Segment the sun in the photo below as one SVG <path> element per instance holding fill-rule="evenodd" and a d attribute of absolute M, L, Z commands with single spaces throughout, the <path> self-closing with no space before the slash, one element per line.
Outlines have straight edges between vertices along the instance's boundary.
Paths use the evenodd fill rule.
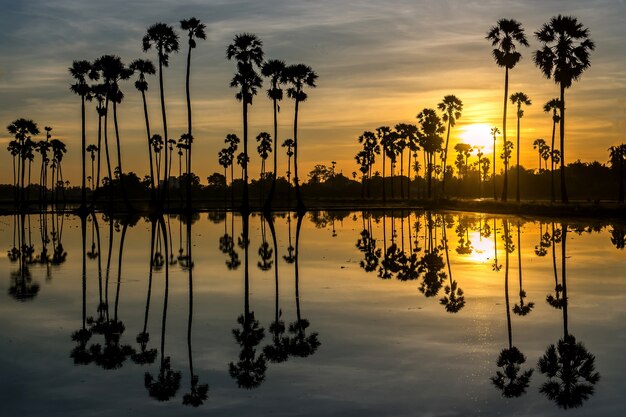
<path fill-rule="evenodd" d="M 487 153 L 493 151 L 493 138 L 491 134 L 491 126 L 484 123 L 479 123 L 475 124 L 470 124 L 460 127 L 459 142 L 468 144 L 475 148 L 483 147 L 483 152 Z"/>

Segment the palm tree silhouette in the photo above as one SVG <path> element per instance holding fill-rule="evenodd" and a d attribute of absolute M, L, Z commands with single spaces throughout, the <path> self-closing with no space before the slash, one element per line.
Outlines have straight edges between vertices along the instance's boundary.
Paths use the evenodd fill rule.
<path fill-rule="evenodd" d="M 87 77 L 91 75 L 91 77 L 97 76 L 97 72 L 94 71 L 90 62 L 85 60 L 73 61 L 72 66 L 68 69 L 70 74 L 76 82 L 69 87 L 71 91 L 81 97 L 81 148 L 82 170 L 81 197 L 81 210 L 86 210 L 86 186 L 85 182 L 86 176 L 86 153 L 85 112 L 85 99 L 90 99 L 90 88 L 86 81 Z"/>
<path fill-rule="evenodd" d="M 542 157 L 545 153 L 544 150 L 547 146 L 544 138 L 538 138 L 533 141 L 533 149 L 537 150 L 538 156 L 538 173 L 540 173 L 542 169 L 541 167 L 541 163 Z"/>
<path fill-rule="evenodd" d="M 92 335 L 91 330 L 86 328 L 86 282 L 87 278 L 86 265 L 87 252 L 86 243 L 86 216 L 80 216 L 81 224 L 82 250 L 82 267 L 81 271 L 82 291 L 82 325 L 80 329 L 72 333 L 72 340 L 78 343 L 77 345 L 72 351 L 70 355 L 73 359 L 75 364 L 80 364 L 85 365 L 90 363 L 93 359 L 87 348 L 87 343 L 90 339 Z"/>
<path fill-rule="evenodd" d="M 552 249 L 553 271 L 555 282 L 555 295 L 550 294 L 546 296 L 546 302 L 553 307 L 557 309 L 562 309 L 564 304 L 564 300 L 561 295 L 563 288 L 561 284 L 559 284 L 558 279 L 555 245 L 561 242 L 561 229 L 555 229 L 555 225 L 552 221 L 552 233 L 550 238 Z"/>
<path fill-rule="evenodd" d="M 254 34 L 243 33 L 235 36 L 233 43 L 228 46 L 226 54 L 228 60 L 234 59 L 237 64 L 237 71 L 232 79 L 230 83 L 230 87 L 239 87 L 239 91 L 235 96 L 237 100 L 242 102 L 243 122 L 243 150 L 244 160 L 248 160 L 248 105 L 252 105 L 253 97 L 257 94 L 257 89 L 262 86 L 262 79 L 256 71 L 255 66 L 258 68 L 262 65 L 263 59 L 262 41 Z M 244 181 L 243 198 L 243 206 L 244 211 L 248 209 L 249 204 L 248 193 L 248 173 L 247 164 L 242 165 Z"/>
<path fill-rule="evenodd" d="M 523 116 L 524 112 L 521 105 L 531 105 L 532 103 L 528 96 L 522 92 L 518 92 L 511 95 L 510 99 L 512 103 L 517 105 L 517 141 L 516 145 L 517 149 L 517 155 L 516 182 L 516 202 L 520 203 L 520 120 Z"/>
<path fill-rule="evenodd" d="M 443 235 L 442 240 L 443 246 L 445 251 L 446 261 L 450 283 L 444 287 L 444 291 L 445 295 L 440 299 L 440 304 L 444 306 L 446 311 L 452 313 L 458 313 L 465 305 L 464 292 L 452 278 L 452 272 L 449 258 L 448 243 L 446 235 L 446 223 L 444 219 L 442 230 Z"/>
<path fill-rule="evenodd" d="M 621 144 L 613 146 L 609 147 L 610 157 L 609 161 L 613 169 L 618 168 L 619 182 L 618 203 L 624 203 L 624 165 L 626 158 L 626 144 Z"/>
<path fill-rule="evenodd" d="M 544 104 L 544 112 L 548 113 L 552 112 L 552 119 L 553 123 L 552 132 L 551 147 L 552 153 L 554 150 L 555 143 L 556 124 L 560 122 L 560 116 L 558 112 L 560 109 L 560 102 L 559 98 L 553 98 Z M 551 152 L 550 156 L 551 164 L 551 203 L 554 203 L 555 199 L 554 176 L 554 166 L 555 162 Z"/>
<path fill-rule="evenodd" d="M 95 84 L 90 87 L 92 96 L 96 101 L 96 112 L 98 116 L 98 138 L 96 147 L 97 147 L 98 160 L 97 165 L 97 175 L 93 181 L 95 181 L 95 185 L 94 189 L 96 190 L 100 187 L 101 161 L 102 139 L 102 119 L 105 117 L 107 109 L 105 105 L 107 86 L 101 82 L 100 84 Z M 98 71 L 93 71 L 93 74 L 90 74 L 90 77 L 99 77 Z M 93 198 L 95 202 L 96 193 L 94 191 Z"/>
<path fill-rule="evenodd" d="M 188 208 L 191 209 L 192 167 L 192 141 L 193 137 L 192 130 L 192 117 L 190 91 L 190 83 L 191 51 L 197 46 L 196 39 L 206 39 L 206 32 L 205 34 L 206 25 L 202 23 L 197 18 L 193 17 L 192 18 L 180 21 L 181 29 L 187 31 L 188 43 L 188 47 L 186 77 L 186 85 L 187 114 L 188 128 L 187 134 L 189 137 L 189 147 L 187 155 L 187 200 Z"/>
<path fill-rule="evenodd" d="M 385 180 L 386 176 L 385 167 L 385 157 L 389 158 L 392 165 L 395 161 L 395 157 L 396 155 L 394 149 L 393 137 L 391 134 L 391 129 L 387 126 L 382 126 L 376 129 L 376 137 L 380 145 L 383 156 L 382 161 L 383 165 L 382 176 L 383 179 L 382 184 L 383 202 L 386 201 L 386 197 Z"/>
<path fill-rule="evenodd" d="M 500 19 L 488 32 L 486 38 L 495 48 L 491 51 L 496 63 L 499 67 L 505 67 L 504 111 L 503 112 L 503 127 L 502 131 L 504 147 L 506 152 L 507 141 L 506 136 L 507 109 L 509 74 L 509 70 L 514 68 L 521 59 L 521 55 L 517 50 L 516 42 L 517 44 L 528 47 L 529 45 L 521 23 L 513 19 Z M 508 188 L 508 173 L 505 165 L 502 200 L 507 202 Z"/>
<path fill-rule="evenodd" d="M 558 15 L 552 18 L 535 33 L 536 38 L 543 44 L 542 48 L 534 52 L 533 60 L 544 76 L 548 79 L 553 79 L 560 89 L 560 145 L 561 199 L 564 204 L 568 202 L 565 179 L 564 147 L 565 131 L 565 89 L 570 88 L 573 82 L 578 80 L 586 69 L 590 67 L 589 52 L 595 49 L 595 44 L 589 37 L 589 30 L 582 25 L 575 17 Z"/>
<path fill-rule="evenodd" d="M 256 140 L 258 144 L 257 151 L 262 160 L 261 167 L 260 181 L 261 191 L 261 199 L 264 200 L 265 172 L 265 164 L 266 160 L 272 152 L 272 139 L 270 134 L 266 132 L 262 132 L 257 135 Z"/>
<path fill-rule="evenodd" d="M 441 147 L 443 143 L 443 139 L 441 135 L 446 130 L 435 110 L 426 108 L 417 115 L 420 126 L 418 135 L 420 138 L 420 144 L 427 157 L 426 167 L 427 169 L 427 180 L 428 186 L 427 197 L 431 199 L 432 177 L 432 173 L 434 166 L 435 153 L 441 151 Z"/>
<path fill-rule="evenodd" d="M 287 188 L 288 194 L 288 203 L 290 202 L 291 180 L 291 159 L 294 155 L 294 143 L 293 139 L 289 138 L 283 142 L 281 146 L 286 148 L 286 153 L 288 157 L 288 164 L 286 173 L 287 177 L 288 189 Z"/>
<path fill-rule="evenodd" d="M 152 199 L 156 199 L 156 182 L 160 178 L 155 179 L 154 166 L 152 153 L 150 125 L 145 92 L 148 90 L 148 83 L 146 79 L 146 75 L 153 75 L 156 73 L 156 69 L 153 63 L 148 60 L 136 59 L 129 64 L 129 69 L 139 74 L 139 78 L 135 82 L 135 87 L 141 94 L 142 98 L 147 137 L 147 142 L 149 154 L 150 170 L 150 180 Z"/>
<path fill-rule="evenodd" d="M 287 96 L 295 101 L 294 119 L 294 133 L 293 137 L 294 145 L 294 178 L 296 191 L 298 211 L 302 212 L 305 209 L 300 190 L 298 171 L 298 126 L 299 104 L 307 100 L 308 95 L 304 90 L 305 87 L 316 88 L 316 80 L 319 76 L 309 66 L 302 64 L 289 65 L 285 70 L 285 83 L 290 86 L 287 90 Z"/>
<path fill-rule="evenodd" d="M 283 91 L 281 86 L 285 81 L 285 72 L 286 66 L 285 62 L 277 59 L 272 59 L 263 63 L 261 70 L 262 75 L 269 78 L 271 86 L 267 91 L 268 98 L 272 100 L 273 104 L 274 147 L 274 149 L 278 149 L 278 121 L 277 116 L 280 109 L 278 102 L 283 99 Z M 264 208 L 268 212 L 271 208 L 271 203 L 273 199 L 276 185 L 277 175 L 277 152 L 275 152 L 274 157 L 273 176 L 270 191 Z"/>
<path fill-rule="evenodd" d="M 508 337 L 508 348 L 503 349 L 500 353 L 496 363 L 498 367 L 503 369 L 497 371 L 495 376 L 490 378 L 495 387 L 501 391 L 503 396 L 508 398 L 519 397 L 525 393 L 530 381 L 534 369 L 525 370 L 520 374 L 522 364 L 526 362 L 526 358 L 523 354 L 517 347 L 513 346 L 509 296 L 508 288 L 509 254 L 515 250 L 509 230 L 508 220 L 504 218 L 503 223 L 504 233 L 503 240 L 505 244 L 505 294 Z"/>
<path fill-rule="evenodd" d="M 581 407 L 595 392 L 595 386 L 600 379 L 600 375 L 595 369 L 595 356 L 588 351 L 581 342 L 577 342 L 575 337 L 568 332 L 568 306 L 566 272 L 566 260 L 567 224 L 562 224 L 561 257 L 563 292 L 563 325 L 564 337 L 557 342 L 556 347 L 553 343 L 547 348 L 545 353 L 538 361 L 538 370 L 549 378 L 542 385 L 539 391 L 561 408 L 565 409 Z"/>
<path fill-rule="evenodd" d="M 463 107 L 463 102 L 454 95 L 446 95 L 441 102 L 437 106 L 443 113 L 442 119 L 444 123 L 447 123 L 447 133 L 445 145 L 443 152 L 443 160 L 442 169 L 444 173 L 442 180 L 442 193 L 445 193 L 445 186 L 446 178 L 445 171 L 448 151 L 448 147 L 451 127 L 455 127 L 456 120 L 460 118 Z"/>
<path fill-rule="evenodd" d="M 178 35 L 174 31 L 173 27 L 164 23 L 155 23 L 149 27 L 142 40 L 143 51 L 146 52 L 154 46 L 157 52 L 159 68 L 159 84 L 160 88 L 161 110 L 163 123 L 164 141 L 169 139 L 168 133 L 163 78 L 163 67 L 169 66 L 169 55 L 179 51 Z M 164 169 L 164 189 L 163 198 L 167 198 L 167 193 L 169 181 L 168 177 L 169 173 L 167 169 Z M 164 158 L 164 167 L 168 167 L 168 149 L 166 146 Z"/>

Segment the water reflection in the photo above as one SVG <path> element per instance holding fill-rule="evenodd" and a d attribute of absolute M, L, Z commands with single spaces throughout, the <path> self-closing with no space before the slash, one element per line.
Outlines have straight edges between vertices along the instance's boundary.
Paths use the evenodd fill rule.
<path fill-rule="evenodd" d="M 595 234 L 614 251 L 624 249 L 624 226 L 575 225 L 479 215 L 396 210 L 355 213 L 340 212 L 301 214 L 285 213 L 269 217 L 220 212 L 208 213 L 211 226 L 208 242 L 199 238 L 208 228 L 199 215 L 134 218 L 116 218 L 98 214 L 75 218 L 57 211 L 11 216 L 12 236 L 7 235 L 9 269 L 8 294 L 17 301 L 36 301 L 56 283 L 53 276 L 74 264 L 80 266 L 73 296 L 80 301 L 80 321 L 76 315 L 64 352 L 72 364 L 119 372 L 130 367 L 139 378 L 133 382 L 143 390 L 144 397 L 197 407 L 215 401 L 214 386 L 222 390 L 225 376 L 232 385 L 249 391 L 284 382 L 284 372 L 311 362 L 317 366 L 331 354 L 353 336 L 326 333 L 341 322 L 339 318 L 318 319 L 322 294 L 307 284 L 331 279 L 312 275 L 312 263 L 328 268 L 337 266 L 337 260 L 321 261 L 319 245 L 333 244 L 347 258 L 354 258 L 361 286 L 378 290 L 385 288 L 411 295 L 431 316 L 443 333 L 453 320 L 463 320 L 485 306 L 483 288 L 494 288 L 501 306 L 503 293 L 505 312 L 488 304 L 487 311 L 497 310 L 494 328 L 501 327 L 503 336 L 492 341 L 488 374 L 481 377 L 491 391 L 506 398 L 543 396 L 563 409 L 582 407 L 595 395 L 601 377 L 595 357 L 568 329 L 569 308 L 567 273 L 567 243 L 573 232 L 588 240 Z M 210 258 L 211 266 L 237 277 L 243 291 L 235 291 L 242 306 L 228 317 L 229 346 L 207 344 L 194 319 L 212 306 L 193 302 L 203 291 L 202 268 L 197 268 Z M 556 320 L 559 311 L 563 322 L 562 336 L 541 336 L 541 347 L 512 333 L 527 332 L 540 323 L 534 316 Z M 70 256 L 64 246 L 66 224 L 79 225 L 81 257 L 73 244 Z M 170 291 L 171 284 L 182 290 L 173 274 L 184 276 L 184 303 Z M 575 296 L 584 298 L 586 281 L 575 281 Z M 138 237 L 151 244 L 129 246 L 126 240 Z M 337 289 L 328 287 L 328 294 L 342 292 L 341 275 L 337 275 Z M 302 236 L 315 231 L 324 234 L 314 242 Z M 207 364 L 207 350 L 224 359 Z M 143 269 L 132 267 L 131 255 L 140 259 Z M 227 287 L 235 280 L 224 278 L 215 285 Z M 222 316 L 225 310 L 210 313 L 208 321 Z M 186 322 L 178 320 L 176 310 L 184 311 Z M 281 378 L 273 379 L 273 369 L 280 370 Z M 186 324 L 186 336 L 175 332 Z M 263 277 L 270 277 L 267 293 Z M 161 307 L 159 321 L 153 309 Z M 177 347 L 179 343 L 187 348 L 183 354 Z M 504 343 L 505 322 L 509 343 Z M 360 362 L 366 370 L 371 362 Z M 127 297 L 140 302 L 123 302 Z M 544 260 L 539 271 L 535 263 Z M 133 293 L 140 286 L 140 298 Z"/>

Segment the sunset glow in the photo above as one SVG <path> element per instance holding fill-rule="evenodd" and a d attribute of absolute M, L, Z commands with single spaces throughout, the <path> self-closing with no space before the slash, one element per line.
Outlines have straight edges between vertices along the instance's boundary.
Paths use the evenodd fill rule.
<path fill-rule="evenodd" d="M 475 148 L 481 148 L 482 146 L 483 153 L 491 152 L 493 148 L 493 138 L 491 135 L 491 126 L 485 123 L 477 123 L 475 124 L 466 125 L 459 128 L 459 142 L 468 144 Z"/>

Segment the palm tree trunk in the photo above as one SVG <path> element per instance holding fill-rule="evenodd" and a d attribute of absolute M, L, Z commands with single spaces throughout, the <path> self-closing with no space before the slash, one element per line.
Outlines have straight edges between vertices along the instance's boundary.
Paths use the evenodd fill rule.
<path fill-rule="evenodd" d="M 562 203 L 569 203 L 566 187 L 565 176 L 565 160 L 564 153 L 565 121 L 565 89 L 562 83 L 560 86 L 560 111 L 561 115 L 560 124 L 560 149 L 561 153 L 560 158 L 560 170 L 561 176 L 560 180 L 561 186 L 561 197 Z"/>
<path fill-rule="evenodd" d="M 265 205 L 266 212 L 271 210 L 271 205 L 274 195 L 276 185 L 277 177 L 277 165 L 278 143 L 278 138 L 277 115 L 277 101 L 275 98 L 273 101 L 273 112 L 274 134 L 274 144 L 273 167 L 273 174 L 271 187 Z"/>
<path fill-rule="evenodd" d="M 298 114 L 299 106 L 299 100 L 295 100 L 294 128 L 294 173 L 295 177 L 294 178 L 296 191 L 297 201 L 297 208 L 299 212 L 304 212 L 305 208 L 302 198 L 300 189 L 298 173 L 298 146 L 299 148 L 297 137 Z"/>
<path fill-rule="evenodd" d="M 108 140 L 108 117 L 109 99 L 107 94 L 105 107 L 104 126 L 105 155 L 106 159 L 109 182 L 108 193 L 109 191 L 109 199 L 112 206 L 113 194 L 112 189 L 113 181 L 113 177 L 111 168 L 111 164 L 109 151 Z"/>
<path fill-rule="evenodd" d="M 382 161 L 383 165 L 382 176 L 382 192 L 383 202 L 387 201 L 386 200 L 385 178 L 386 173 L 385 170 L 385 152 L 383 148 L 382 155 Z"/>
<path fill-rule="evenodd" d="M 520 116 L 519 118 L 520 105 L 518 105 L 517 129 L 517 145 L 516 153 L 517 157 L 516 162 L 517 162 L 516 171 L 516 202 L 519 203 L 520 201 Z"/>
<path fill-rule="evenodd" d="M 495 202 L 497 200 L 496 181 L 496 136 L 494 133 L 493 152 L 493 165 L 492 172 L 493 192 L 493 196 Z"/>
<path fill-rule="evenodd" d="M 161 56 L 161 51 L 159 51 L 159 81 L 160 91 L 161 109 L 163 122 L 164 136 L 164 160 L 165 158 L 164 165 L 167 168 L 168 164 L 168 135 L 167 124 L 166 109 L 164 95 L 163 68 L 163 64 Z M 167 169 L 164 168 L 164 188 L 162 200 L 167 200 L 168 182 L 169 182 Z"/>
<path fill-rule="evenodd" d="M 114 125 L 116 138 L 117 152 L 118 165 L 120 178 L 120 185 L 121 189 L 122 197 L 127 208 L 132 210 L 132 207 L 129 201 L 125 186 L 124 174 L 123 173 L 121 155 L 121 146 L 120 142 L 119 129 L 117 117 L 117 105 L 116 101 L 113 101 L 113 107 Z"/>
<path fill-rule="evenodd" d="M 192 133 L 192 116 L 191 111 L 190 88 L 190 81 L 191 49 L 191 44 L 189 44 L 187 59 L 186 82 L 186 93 L 188 118 L 188 129 L 189 139 L 188 143 L 187 166 L 187 200 L 188 210 L 191 210 L 191 197 L 192 193 L 191 191 L 192 181 L 191 174 L 192 166 L 191 168 L 192 158 L 192 144 L 193 140 Z"/>
<path fill-rule="evenodd" d="M 400 184 L 401 198 L 404 199 L 404 185 L 403 166 L 404 166 L 403 161 L 404 158 L 403 157 L 404 152 L 402 150 L 400 153 Z"/>
<path fill-rule="evenodd" d="M 150 168 L 150 174 L 151 194 L 152 200 L 155 200 L 156 194 L 155 181 L 152 151 L 152 147 L 150 142 L 151 136 L 150 130 L 149 117 L 147 107 L 147 103 L 145 95 L 145 91 L 142 90 L 141 93 L 142 97 L 144 114 L 146 126 L 147 138 L 147 142 L 149 154 Z"/>
<path fill-rule="evenodd" d="M 509 294 L 508 290 L 509 266 L 509 252 L 506 244 L 505 246 L 505 294 L 507 317 L 508 339 L 509 344 L 509 348 L 512 348 L 512 331 L 510 309 Z M 504 220 L 504 231 L 507 242 L 509 238 L 508 220 Z"/>
<path fill-rule="evenodd" d="M 249 207 L 248 186 L 248 165 L 247 161 L 248 155 L 248 121 L 246 96 L 244 94 L 242 99 L 243 107 L 243 136 L 244 156 L 243 175 L 244 179 L 243 198 L 242 207 L 246 213 Z"/>
<path fill-rule="evenodd" d="M 445 194 L 445 187 L 446 179 L 445 170 L 447 161 L 448 149 L 449 140 L 450 134 L 451 121 L 450 117 L 451 115 L 449 113 L 447 131 L 445 147 L 442 169 L 443 176 L 441 189 L 443 194 Z"/>
<path fill-rule="evenodd" d="M 521 242 L 520 225 L 518 221 L 517 228 L 517 238 L 518 260 L 518 270 L 519 280 L 520 304 L 521 302 L 523 297 L 522 296 L 523 287 L 522 278 L 522 267 L 521 246 Z"/>
<path fill-rule="evenodd" d="M 299 294 L 299 245 L 301 226 L 304 215 L 302 213 L 298 216 L 298 220 L 296 228 L 295 254 L 295 261 L 294 265 L 295 275 L 295 298 L 296 304 L 297 322 L 300 323 L 301 319 L 300 301 Z"/>
<path fill-rule="evenodd" d="M 81 209 L 86 211 L 86 186 L 85 182 L 86 172 L 86 143 L 85 120 L 85 96 L 81 94 L 81 163 L 82 172 L 81 187 Z"/>
<path fill-rule="evenodd" d="M 508 99 L 508 89 L 509 75 L 509 71 L 508 66 L 505 70 L 505 82 L 504 101 L 503 124 L 503 129 L 502 136 L 503 134 L 504 151 L 506 155 L 506 147 L 507 143 L 506 134 L 507 109 Z M 505 158 L 504 183 L 503 181 L 502 198 L 501 196 L 502 201 L 506 202 L 508 197 L 508 164 Z"/>
<path fill-rule="evenodd" d="M 98 116 L 98 143 L 97 148 L 98 146 L 97 152 L 98 156 L 97 169 L 97 178 L 95 188 L 96 192 L 100 185 L 101 162 L 101 150 L 102 128 L 102 117 L 99 113 Z M 94 193 L 94 201 L 95 199 L 95 191 Z"/>
<path fill-rule="evenodd" d="M 411 151 L 409 148 L 408 159 L 407 174 L 408 180 L 407 193 L 407 197 L 410 202 L 411 198 Z"/>

